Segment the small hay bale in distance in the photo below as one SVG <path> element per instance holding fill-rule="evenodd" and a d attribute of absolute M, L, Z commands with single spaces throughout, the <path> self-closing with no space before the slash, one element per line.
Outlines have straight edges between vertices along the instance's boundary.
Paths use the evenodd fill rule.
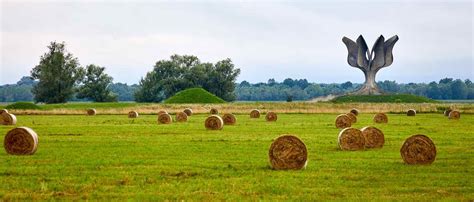
<path fill-rule="evenodd" d="M 176 115 L 176 121 L 179 122 L 186 122 L 188 120 L 188 116 L 187 113 L 183 112 L 178 112 Z"/>
<path fill-rule="evenodd" d="M 335 124 L 336 128 L 342 129 L 345 128 L 350 127 L 352 124 L 352 122 L 349 116 L 345 114 L 341 114 L 336 117 Z"/>
<path fill-rule="evenodd" d="M 276 113 L 274 112 L 268 112 L 265 117 L 266 121 L 272 122 L 277 121 L 277 117 L 278 118 Z"/>
<path fill-rule="evenodd" d="M 357 116 L 351 112 L 350 112 L 346 114 L 350 119 L 352 124 L 356 123 L 357 121 Z"/>
<path fill-rule="evenodd" d="M 137 111 L 132 111 L 128 112 L 128 118 L 137 118 L 139 115 Z"/>
<path fill-rule="evenodd" d="M 350 128 L 346 128 L 341 131 L 340 132 L 338 136 L 338 143 L 341 150 L 348 150 L 352 151 L 359 150 L 363 150 L 365 147 L 365 139 L 362 133 L 359 129 L 348 127 Z"/>
<path fill-rule="evenodd" d="M 224 124 L 223 120 L 220 116 L 216 115 L 210 115 L 205 121 L 205 128 L 211 130 L 220 130 L 222 129 Z"/>
<path fill-rule="evenodd" d="M 400 153 L 405 163 L 410 164 L 430 164 L 435 161 L 436 155 L 436 148 L 434 142 L 430 138 L 426 136 L 421 134 L 417 134 L 410 137 L 406 139 L 400 150 Z"/>
<path fill-rule="evenodd" d="M 8 132 L 4 139 L 4 147 L 7 153 L 13 155 L 31 155 L 35 153 L 38 147 L 38 137 L 36 133 L 30 128 L 26 127 L 19 127 L 13 129 Z"/>
<path fill-rule="evenodd" d="M 255 109 L 251 111 L 250 114 L 250 118 L 260 118 L 260 111 L 256 109 Z"/>
<path fill-rule="evenodd" d="M 384 144 L 384 135 L 382 131 L 375 127 L 369 126 L 368 126 L 361 129 L 362 134 L 365 140 L 365 147 L 368 148 L 382 148 Z"/>
<path fill-rule="evenodd" d="M 297 137 L 293 135 L 283 135 L 274 140 L 269 149 L 269 160 L 272 168 L 276 170 L 298 170 L 306 167 L 307 163 L 307 149 L 305 144 Z"/>
<path fill-rule="evenodd" d="M 456 120 L 460 119 L 460 112 L 455 110 L 452 110 L 449 114 L 449 119 L 453 119 Z"/>
<path fill-rule="evenodd" d="M 444 112 L 444 116 L 449 116 L 449 113 L 453 110 L 451 109 L 446 109 Z"/>
<path fill-rule="evenodd" d="M 386 114 L 384 113 L 377 113 L 374 117 L 373 119 L 375 123 L 388 123 L 388 118 Z"/>
<path fill-rule="evenodd" d="M 172 122 L 172 118 L 171 115 L 170 115 L 167 113 L 162 113 L 158 115 L 158 123 L 163 124 L 170 124 Z"/>
<path fill-rule="evenodd" d="M 210 114 L 215 115 L 219 114 L 218 113 L 218 110 L 215 108 L 211 108 L 210 113 Z"/>
<path fill-rule="evenodd" d="M 96 109 L 90 108 L 91 109 L 87 109 L 87 115 L 91 116 L 96 115 L 97 111 L 96 113 Z"/>
<path fill-rule="evenodd" d="M 414 109 L 409 109 L 407 112 L 407 116 L 415 116 L 416 114 L 416 110 Z"/>
<path fill-rule="evenodd" d="M 225 113 L 222 117 L 224 124 L 225 125 L 235 125 L 236 123 L 236 118 L 233 114 L 229 113 Z"/>
<path fill-rule="evenodd" d="M 354 108 L 350 110 L 350 114 L 351 113 L 355 115 L 358 116 L 359 112 L 359 110 Z"/>
<path fill-rule="evenodd" d="M 12 114 L 7 112 L 4 112 L 0 114 L 0 125 L 15 125 L 17 121 L 16 116 Z"/>
<path fill-rule="evenodd" d="M 187 116 L 191 116 L 193 113 L 192 109 L 188 108 L 186 108 L 183 110 L 184 114 L 185 112 Z"/>

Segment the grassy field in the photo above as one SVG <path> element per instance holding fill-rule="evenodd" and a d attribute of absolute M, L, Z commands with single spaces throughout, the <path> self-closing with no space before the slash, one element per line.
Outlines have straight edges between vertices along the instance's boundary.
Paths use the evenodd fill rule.
<path fill-rule="evenodd" d="M 279 114 L 278 122 L 270 123 L 262 119 L 252 120 L 246 115 L 237 115 L 237 125 L 224 127 L 222 131 L 209 131 L 204 128 L 205 114 L 190 117 L 189 122 L 158 126 L 155 115 L 144 115 L 132 120 L 125 115 L 99 115 L 90 117 L 82 115 L 18 115 L 18 126 L 29 126 L 39 134 L 39 148 L 36 154 L 29 156 L 10 156 L 2 149 L 0 153 L 0 200 L 17 199 L 130 199 L 143 200 L 160 199 L 181 200 L 340 200 L 474 200 L 474 161 L 474 138 L 473 134 L 474 114 L 463 114 L 458 121 L 449 120 L 440 114 L 426 113 L 411 117 L 401 114 L 389 114 L 389 124 L 376 124 L 385 134 L 385 145 L 382 149 L 352 152 L 340 151 L 337 146 L 337 137 L 339 130 L 334 127 L 333 121 L 337 114 Z M 307 169 L 298 171 L 275 171 L 270 169 L 268 161 L 268 150 L 272 140 L 282 134 L 295 134 L 305 142 L 309 152 Z M 438 155 L 435 162 L 428 166 L 415 166 L 405 165 L 400 156 L 399 150 L 405 138 L 418 133 L 427 134 L 437 146 Z M 355 128 L 372 125 L 373 114 L 361 114 Z M 6 134 L 13 126 L 0 126 L 0 134 Z"/>

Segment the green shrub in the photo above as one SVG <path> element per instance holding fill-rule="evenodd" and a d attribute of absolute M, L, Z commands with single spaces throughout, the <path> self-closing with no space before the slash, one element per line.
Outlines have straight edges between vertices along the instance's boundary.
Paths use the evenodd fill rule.
<path fill-rule="evenodd" d="M 170 103 L 168 104 L 175 103 L 224 103 L 226 102 L 222 99 L 201 88 L 191 88 L 180 91 L 173 96 L 164 101 L 164 103 Z"/>
<path fill-rule="evenodd" d="M 41 107 L 33 103 L 29 102 L 17 102 L 6 106 L 6 109 L 41 109 Z"/>

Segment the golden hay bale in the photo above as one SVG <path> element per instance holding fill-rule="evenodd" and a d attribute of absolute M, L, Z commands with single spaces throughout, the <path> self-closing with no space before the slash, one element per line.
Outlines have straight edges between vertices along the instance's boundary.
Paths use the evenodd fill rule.
<path fill-rule="evenodd" d="M 446 109 L 444 112 L 444 116 L 449 116 L 449 113 L 453 110 L 451 109 Z"/>
<path fill-rule="evenodd" d="M 269 122 L 277 121 L 277 114 L 273 112 L 268 112 L 265 117 L 266 121 L 271 121 Z"/>
<path fill-rule="evenodd" d="M 211 108 L 210 113 L 210 114 L 214 115 L 218 114 L 218 110 L 215 108 Z"/>
<path fill-rule="evenodd" d="M 226 125 L 235 125 L 236 121 L 236 119 L 234 115 L 229 113 L 227 113 L 222 116 L 222 118 L 225 126 Z"/>
<path fill-rule="evenodd" d="M 435 161 L 436 155 L 436 149 L 435 145 L 430 138 L 426 136 L 421 134 L 417 134 L 410 137 L 406 139 L 400 150 L 400 153 L 405 163 L 410 164 L 430 164 Z"/>
<path fill-rule="evenodd" d="M 345 128 L 350 127 L 352 122 L 349 116 L 345 114 L 341 114 L 337 116 L 335 121 L 335 125 L 336 127 L 341 129 Z"/>
<path fill-rule="evenodd" d="M 176 121 L 181 122 L 186 122 L 188 120 L 188 116 L 187 113 L 183 112 L 178 112 L 176 115 Z"/>
<path fill-rule="evenodd" d="M 375 123 L 388 123 L 388 118 L 386 114 L 384 113 L 377 113 L 374 117 L 373 119 Z"/>
<path fill-rule="evenodd" d="M 353 150 L 351 151 L 357 150 L 361 150 L 365 148 L 365 139 L 362 133 L 359 129 L 349 127 L 344 129 L 339 133 L 338 137 L 338 141 L 339 147 L 343 150 Z"/>
<path fill-rule="evenodd" d="M 283 135 L 274 140 L 270 147 L 269 152 L 269 157 L 270 163 L 273 169 L 278 170 L 283 170 L 292 169 L 296 170 L 301 169 L 306 167 L 307 163 L 307 149 L 304 143 L 300 139 L 295 136 L 291 135 Z"/>
<path fill-rule="evenodd" d="M 0 115 L 4 113 L 8 113 L 8 110 L 7 109 L 3 109 L 1 110 L 0 111 Z"/>
<path fill-rule="evenodd" d="M 128 114 L 128 118 L 137 118 L 139 116 L 138 112 L 134 111 L 130 111 Z"/>
<path fill-rule="evenodd" d="M 255 109 L 251 111 L 250 114 L 250 118 L 260 118 L 260 111 L 256 109 Z"/>
<path fill-rule="evenodd" d="M 455 120 L 460 119 L 460 112 L 455 110 L 452 110 L 449 114 L 449 119 L 457 119 Z"/>
<path fill-rule="evenodd" d="M 96 109 L 90 108 L 91 109 L 87 109 L 87 115 L 93 116 L 91 115 L 96 115 Z"/>
<path fill-rule="evenodd" d="M 206 129 L 213 130 L 221 130 L 223 127 L 224 123 L 221 117 L 217 115 L 210 115 L 205 121 L 205 125 Z"/>
<path fill-rule="evenodd" d="M 163 114 L 168 114 L 168 112 L 164 110 L 162 110 L 158 112 L 158 115 Z"/>
<path fill-rule="evenodd" d="M 414 109 L 409 109 L 407 112 L 407 116 L 415 116 L 416 114 L 416 110 Z"/>
<path fill-rule="evenodd" d="M 0 114 L 0 125 L 15 125 L 17 121 L 16 116 L 7 112 L 6 114 L 5 112 Z"/>
<path fill-rule="evenodd" d="M 365 147 L 368 148 L 382 148 L 384 144 L 384 135 L 382 131 L 377 128 L 370 126 L 360 129 L 365 140 Z"/>
<path fill-rule="evenodd" d="M 36 133 L 31 129 L 26 127 L 19 127 L 13 129 L 8 132 L 4 139 L 4 147 L 6 151 L 8 154 L 17 155 L 30 155 L 35 153 L 37 149 L 38 145 L 38 137 Z"/>
<path fill-rule="evenodd" d="M 171 115 L 170 115 L 167 113 L 162 113 L 158 115 L 158 123 L 163 124 L 170 124 L 172 122 L 172 118 Z"/>
<path fill-rule="evenodd" d="M 359 110 L 354 108 L 350 110 L 350 114 L 351 113 L 355 115 L 358 116 L 359 112 Z"/>
<path fill-rule="evenodd" d="M 346 114 L 350 119 L 352 124 L 356 123 L 357 121 L 357 116 L 351 112 L 350 112 Z"/>
<path fill-rule="evenodd" d="M 192 109 L 188 108 L 187 108 L 183 110 L 184 114 L 185 112 L 187 116 L 191 116 L 193 113 Z"/>

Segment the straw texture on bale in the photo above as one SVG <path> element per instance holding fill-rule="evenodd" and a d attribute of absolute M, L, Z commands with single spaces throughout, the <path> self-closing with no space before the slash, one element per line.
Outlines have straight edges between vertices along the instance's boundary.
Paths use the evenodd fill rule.
<path fill-rule="evenodd" d="M 167 113 L 162 113 L 158 115 L 158 123 L 163 124 L 170 124 L 172 122 L 172 118 L 171 115 L 170 115 Z"/>
<path fill-rule="evenodd" d="M 5 112 L 0 114 L 0 125 L 15 125 L 17 121 L 16 116 L 7 112 Z"/>
<path fill-rule="evenodd" d="M 339 147 L 343 150 L 352 150 L 350 151 L 359 150 L 363 150 L 365 147 L 365 139 L 360 130 L 355 128 L 345 128 L 339 133 L 338 140 Z"/>
<path fill-rule="evenodd" d="M 90 108 L 92 109 L 87 109 L 87 115 L 93 116 L 91 115 L 96 115 L 96 109 Z"/>
<path fill-rule="evenodd" d="M 449 113 L 453 110 L 451 109 L 446 109 L 444 112 L 445 117 L 446 116 L 449 116 Z"/>
<path fill-rule="evenodd" d="M 36 133 L 31 129 L 26 127 L 20 127 L 12 129 L 8 132 L 4 139 L 4 147 L 7 153 L 13 155 L 30 155 L 35 153 L 37 149 L 38 145 L 38 137 Z"/>
<path fill-rule="evenodd" d="M 273 121 L 277 121 L 277 114 L 273 112 L 268 112 L 265 117 L 266 121 L 271 121 L 269 122 Z"/>
<path fill-rule="evenodd" d="M 430 138 L 426 136 L 421 134 L 417 134 L 410 137 L 406 139 L 400 150 L 400 153 L 405 163 L 410 164 L 430 164 L 435 161 L 436 155 L 436 149 L 435 145 Z"/>
<path fill-rule="evenodd" d="M 388 118 L 386 114 L 384 113 L 377 113 L 374 117 L 373 119 L 375 123 L 388 123 Z"/>
<path fill-rule="evenodd" d="M 359 112 L 359 110 L 354 108 L 350 110 L 350 114 L 351 113 L 355 115 L 358 116 Z"/>
<path fill-rule="evenodd" d="M 306 167 L 307 161 L 307 150 L 306 146 L 300 139 L 295 136 L 291 135 L 284 135 L 277 138 L 271 145 L 269 151 L 269 160 L 271 165 L 273 169 L 278 170 L 286 170 L 291 169 L 296 170 L 301 169 Z"/>
<path fill-rule="evenodd" d="M 158 112 L 158 115 L 163 114 L 168 114 L 168 112 L 164 110 L 162 110 Z"/>
<path fill-rule="evenodd" d="M 4 113 L 8 113 L 8 110 L 7 109 L 3 109 L 1 110 L 0 111 L 0 115 Z"/>
<path fill-rule="evenodd" d="M 416 114 L 416 110 L 414 109 L 409 109 L 407 112 L 407 116 L 415 116 Z"/>
<path fill-rule="evenodd" d="M 256 109 L 255 109 L 251 111 L 250 114 L 250 118 L 260 118 L 260 111 Z"/>
<path fill-rule="evenodd" d="M 365 147 L 368 148 L 382 148 L 384 144 L 384 135 L 382 131 L 377 128 L 370 126 L 360 129 L 365 140 Z"/>
<path fill-rule="evenodd" d="M 350 112 L 346 114 L 350 119 L 352 124 L 356 123 L 357 121 L 357 116 L 354 114 Z"/>
<path fill-rule="evenodd" d="M 222 116 L 222 118 L 225 126 L 226 125 L 235 125 L 236 123 L 236 118 L 233 114 L 227 113 Z"/>
<path fill-rule="evenodd" d="M 210 111 L 210 114 L 214 115 L 218 114 L 218 110 L 216 108 L 212 108 Z"/>
<path fill-rule="evenodd" d="M 188 119 L 188 115 L 184 112 L 178 112 L 176 115 L 176 121 L 181 122 L 186 122 Z"/>
<path fill-rule="evenodd" d="M 130 111 L 128 114 L 128 118 L 137 118 L 139 116 L 138 112 L 134 111 Z"/>
<path fill-rule="evenodd" d="M 352 124 L 352 122 L 349 116 L 345 114 L 341 114 L 336 117 L 335 124 L 336 128 L 342 129 L 345 128 L 350 127 Z"/>
<path fill-rule="evenodd" d="M 188 108 L 187 108 L 183 110 L 184 114 L 185 112 L 187 116 L 191 116 L 193 113 L 192 109 Z"/>
<path fill-rule="evenodd" d="M 213 130 L 221 130 L 223 127 L 224 123 L 221 117 L 217 115 L 210 115 L 205 121 L 205 125 L 206 129 Z"/>
<path fill-rule="evenodd" d="M 455 110 L 454 110 L 450 112 L 449 115 L 449 119 L 457 119 L 455 120 L 460 119 L 460 112 Z"/>

